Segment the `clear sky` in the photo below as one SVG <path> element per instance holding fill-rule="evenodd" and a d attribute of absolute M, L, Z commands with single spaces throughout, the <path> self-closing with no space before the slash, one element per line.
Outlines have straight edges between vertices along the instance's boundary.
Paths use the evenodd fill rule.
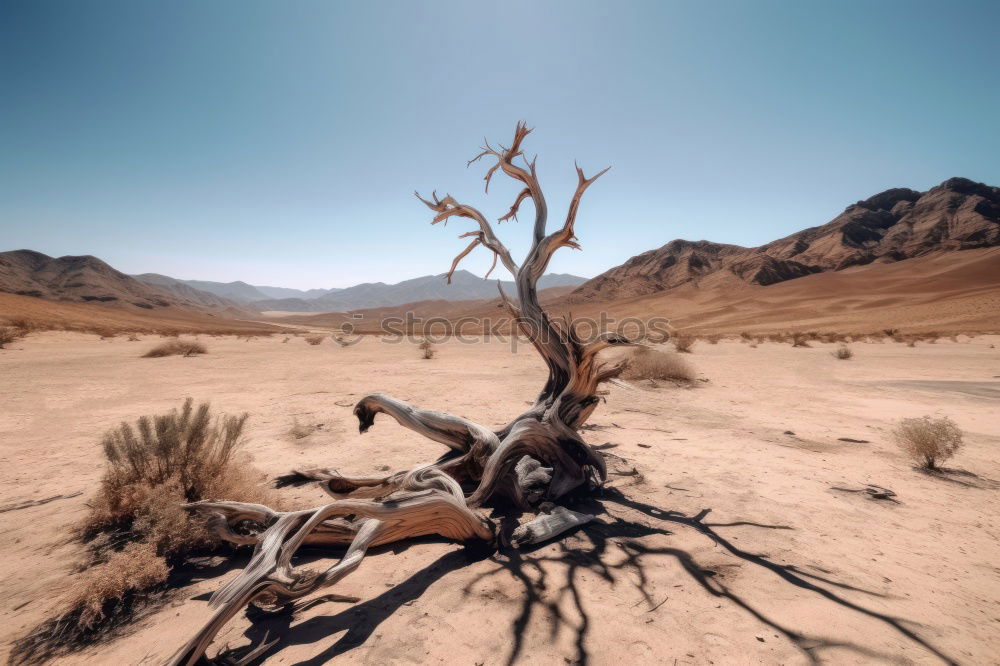
<path fill-rule="evenodd" d="M 525 147 L 536 153 L 553 224 L 561 219 L 575 183 L 574 157 L 588 173 L 614 165 L 586 194 L 577 225 L 584 252 L 561 251 L 551 269 L 590 276 L 677 237 L 754 245 L 830 220 L 848 204 L 890 187 L 928 188 L 953 175 L 1000 185 L 1000 2 L 841 1 L 637 2 L 445 2 L 0 0 L 0 249 L 32 248 L 52 255 L 95 254 L 125 272 L 157 272 L 179 277 L 299 287 L 330 287 L 443 272 L 466 242 L 455 239 L 463 223 L 433 228 L 412 190 L 448 192 L 495 218 L 505 212 L 518 187 L 498 176 L 485 197 L 479 167 L 464 168 L 484 137 L 506 142 L 519 118 L 536 128 Z M 520 221 L 498 231 L 518 259 L 526 248 L 532 209 L 526 203 Z M 482 274 L 490 259 L 484 252 L 463 265 Z"/>

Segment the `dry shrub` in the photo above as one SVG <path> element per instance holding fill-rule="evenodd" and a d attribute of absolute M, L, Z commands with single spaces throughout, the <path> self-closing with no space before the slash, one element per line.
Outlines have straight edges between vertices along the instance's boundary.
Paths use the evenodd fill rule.
<path fill-rule="evenodd" d="M 722 336 L 717 334 L 712 334 L 714 335 L 709 335 L 704 338 L 706 342 L 713 345 L 717 345 L 721 340 Z"/>
<path fill-rule="evenodd" d="M 905 453 L 926 469 L 932 470 L 936 469 L 937 463 L 953 456 L 962 445 L 963 434 L 960 428 L 947 416 L 936 419 L 928 416 L 917 418 L 903 419 L 892 432 L 892 436 Z"/>
<path fill-rule="evenodd" d="M 794 332 L 790 334 L 791 338 L 791 343 L 793 347 L 802 347 L 807 348 L 811 346 L 808 341 L 808 336 L 806 333 L 798 332 Z"/>
<path fill-rule="evenodd" d="M 854 355 L 852 350 L 845 345 L 843 345 L 832 353 L 833 357 L 840 360 L 847 360 L 852 359 Z"/>
<path fill-rule="evenodd" d="M 127 337 L 127 341 L 131 342 L 140 341 L 140 339 L 137 334 L 133 333 L 129 333 Z"/>
<path fill-rule="evenodd" d="M 422 352 L 422 358 L 426 360 L 432 359 L 435 355 L 436 351 L 433 345 L 427 340 L 422 340 L 418 346 L 418 347 Z"/>
<path fill-rule="evenodd" d="M 21 329 L 19 329 L 9 326 L 0 327 L 0 349 L 4 349 L 6 345 L 14 342 L 22 337 Z"/>
<path fill-rule="evenodd" d="M 621 376 L 625 379 L 634 380 L 667 380 L 681 382 L 689 382 L 694 380 L 694 372 L 689 364 L 676 354 L 652 350 L 645 348 L 637 348 L 627 356 L 625 368 Z"/>
<path fill-rule="evenodd" d="M 247 415 L 212 417 L 208 403 L 195 407 L 189 398 L 180 409 L 156 417 L 142 416 L 133 426 L 125 422 L 104 436 L 102 445 L 108 465 L 89 512 L 77 529 L 80 540 L 87 545 L 86 567 L 61 600 L 59 612 L 15 643 L 11 663 L 36 663 L 106 637 L 164 596 L 165 585 L 172 568 L 183 563 L 189 556 L 203 554 L 220 545 L 218 538 L 200 520 L 192 519 L 180 505 L 207 498 L 269 504 L 274 501 L 273 493 L 261 484 L 266 478 L 240 455 Z"/>
<path fill-rule="evenodd" d="M 767 336 L 767 339 L 772 342 L 779 343 L 784 343 L 788 341 L 788 335 L 781 333 L 772 333 Z"/>
<path fill-rule="evenodd" d="M 696 341 L 695 337 L 688 335 L 676 335 L 672 338 L 672 342 L 676 351 L 680 353 L 691 353 L 691 349 Z"/>
<path fill-rule="evenodd" d="M 189 357 L 194 355 L 207 353 L 207 349 L 204 344 L 196 341 L 185 341 L 177 339 L 169 341 L 156 346 L 148 351 L 142 356 L 145 358 L 154 358 L 178 355 Z"/>
<path fill-rule="evenodd" d="M 320 335 L 314 335 L 305 337 L 305 341 L 310 345 L 315 346 L 319 345 L 324 341 L 324 336 Z"/>

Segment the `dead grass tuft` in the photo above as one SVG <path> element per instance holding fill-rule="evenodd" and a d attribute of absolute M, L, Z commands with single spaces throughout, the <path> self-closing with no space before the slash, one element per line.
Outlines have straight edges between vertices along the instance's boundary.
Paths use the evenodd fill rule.
<path fill-rule="evenodd" d="M 793 347 L 801 347 L 806 348 L 811 347 L 808 341 L 808 334 L 799 332 L 792 332 L 790 336 L 791 343 Z"/>
<path fill-rule="evenodd" d="M 666 380 L 678 382 L 692 382 L 695 377 L 694 371 L 686 361 L 675 353 L 657 351 L 646 348 L 637 348 L 626 357 L 626 365 L 621 377 L 630 380 Z"/>
<path fill-rule="evenodd" d="M 194 355 L 207 353 L 207 349 L 204 344 L 196 341 L 185 341 L 177 339 L 165 342 L 147 351 L 143 356 L 145 358 L 154 358 L 178 355 L 189 357 Z"/>
<path fill-rule="evenodd" d="M 315 346 L 319 345 L 324 341 L 324 336 L 320 335 L 311 335 L 313 336 L 308 336 L 304 338 L 306 342 L 310 345 Z"/>
<path fill-rule="evenodd" d="M 425 339 L 419 343 L 418 347 L 422 352 L 422 358 L 426 360 L 432 359 L 435 356 L 436 350 L 431 342 Z"/>
<path fill-rule="evenodd" d="M 676 352 L 681 353 L 691 353 L 691 350 L 697 339 L 693 336 L 682 334 L 680 334 L 673 336 L 672 341 Z"/>
<path fill-rule="evenodd" d="M 20 329 L 9 326 L 0 327 L 0 349 L 4 349 L 8 345 L 25 336 Z"/>
<path fill-rule="evenodd" d="M 928 416 L 918 418 L 903 419 L 892 432 L 893 439 L 908 455 L 924 468 L 930 470 L 936 469 L 937 463 L 953 456 L 961 446 L 963 441 L 963 432 L 949 417 L 935 418 Z"/>
<path fill-rule="evenodd" d="M 195 408 L 189 398 L 180 409 L 163 415 L 139 418 L 134 426 L 126 423 L 107 433 L 101 442 L 108 466 L 98 491 L 76 533 L 87 546 L 85 569 L 64 595 L 58 613 L 15 643 L 11 663 L 36 663 L 107 637 L 161 597 L 171 569 L 183 563 L 187 557 L 209 551 L 219 545 L 217 537 L 185 512 L 181 504 L 206 498 L 269 504 L 275 500 L 271 491 L 263 486 L 265 477 L 240 455 L 247 415 L 212 417 L 207 402 Z"/>
<path fill-rule="evenodd" d="M 833 357 L 840 360 L 848 360 L 853 358 L 854 354 L 852 350 L 846 345 L 842 345 L 836 350 L 832 354 Z"/>

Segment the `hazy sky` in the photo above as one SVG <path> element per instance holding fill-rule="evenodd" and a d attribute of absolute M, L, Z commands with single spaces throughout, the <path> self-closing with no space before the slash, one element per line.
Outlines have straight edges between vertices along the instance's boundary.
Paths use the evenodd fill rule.
<path fill-rule="evenodd" d="M 553 224 L 560 222 L 575 182 L 574 157 L 589 174 L 610 164 L 613 169 L 587 192 L 576 227 L 584 252 L 560 251 L 551 269 L 590 276 L 677 237 L 754 245 L 830 220 L 848 204 L 895 185 L 923 189 L 956 175 L 1000 185 L 1000 2 L 810 2 L 332 2 L 0 0 L 0 249 L 32 248 L 52 255 L 95 254 L 125 272 L 158 272 L 180 277 L 300 287 L 330 287 L 443 272 L 464 245 L 462 221 L 436 228 L 412 190 L 448 192 L 495 218 L 505 212 L 518 187 L 499 176 L 485 197 L 480 166 L 464 167 L 484 137 L 507 142 L 518 118 L 537 128 L 525 147 L 535 153 Z M 526 248 L 532 211 L 526 203 L 520 222 L 498 230 L 518 260 Z M 472 255 L 463 267 L 483 273 L 490 256 Z"/>

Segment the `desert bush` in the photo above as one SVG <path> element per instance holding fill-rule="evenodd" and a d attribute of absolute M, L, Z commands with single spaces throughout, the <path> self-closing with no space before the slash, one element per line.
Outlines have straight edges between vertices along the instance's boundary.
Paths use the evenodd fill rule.
<path fill-rule="evenodd" d="M 154 358 L 178 355 L 189 357 L 194 355 L 207 353 L 207 349 L 204 344 L 194 341 L 172 340 L 153 347 L 142 356 L 145 358 Z"/>
<path fill-rule="evenodd" d="M 850 348 L 845 345 L 841 345 L 837 350 L 835 350 L 832 354 L 834 358 L 841 360 L 848 360 L 853 358 L 853 352 Z"/>
<path fill-rule="evenodd" d="M 887 328 L 882 330 L 882 333 L 887 337 L 891 338 L 896 336 L 900 332 L 898 328 Z"/>
<path fill-rule="evenodd" d="M 625 379 L 634 380 L 666 380 L 684 382 L 691 382 L 694 378 L 694 372 L 690 365 L 675 353 L 656 351 L 645 348 L 637 348 L 626 357 L 626 366 L 621 376 Z"/>
<path fill-rule="evenodd" d="M 304 338 L 306 342 L 310 345 L 315 346 L 319 345 L 324 341 L 324 336 L 320 335 L 311 335 L 313 336 L 308 336 Z"/>
<path fill-rule="evenodd" d="M 263 486 L 265 476 L 251 466 L 241 452 L 247 415 L 212 417 L 208 403 L 195 407 L 189 397 L 180 409 L 163 415 L 140 417 L 134 426 L 124 422 L 101 439 L 107 467 L 89 511 L 77 528 L 78 538 L 87 546 L 85 567 L 65 593 L 55 616 L 42 623 L 15 644 L 11 663 L 35 663 L 105 637 L 161 596 L 171 570 L 193 555 L 204 554 L 223 544 L 199 519 L 191 519 L 181 504 L 206 499 L 221 499 L 257 503 L 274 502 L 273 492 Z"/>
<path fill-rule="evenodd" d="M 34 331 L 40 328 L 40 324 L 25 317 L 16 317 L 9 320 L 8 325 L 25 335 Z"/>
<path fill-rule="evenodd" d="M 794 332 L 790 334 L 791 338 L 791 343 L 793 347 L 806 347 L 806 348 L 811 346 L 808 341 L 808 336 L 806 333 L 798 332 Z"/>
<path fill-rule="evenodd" d="M 788 335 L 781 333 L 772 333 L 767 336 L 767 339 L 771 342 L 779 343 L 783 343 L 788 341 Z"/>
<path fill-rule="evenodd" d="M 740 334 L 741 341 L 745 343 L 745 342 L 749 342 L 752 338 L 751 334 L 750 333 L 746 331 L 741 331 Z"/>
<path fill-rule="evenodd" d="M 21 330 L 10 326 L 0 327 L 0 349 L 3 349 L 7 345 L 14 342 L 24 336 L 20 331 Z"/>
<path fill-rule="evenodd" d="M 673 336 L 672 341 L 676 352 L 683 353 L 690 353 L 693 346 L 696 341 L 696 338 L 689 335 L 680 334 Z"/>
<path fill-rule="evenodd" d="M 931 470 L 936 469 L 937 463 L 952 457 L 962 444 L 963 434 L 960 428 L 948 417 L 935 418 L 928 416 L 918 418 L 903 419 L 892 432 L 894 440 L 906 453 L 923 467 Z"/>
<path fill-rule="evenodd" d="M 140 341 L 140 339 L 137 334 L 133 333 L 129 333 L 127 337 L 127 341 L 132 342 L 136 341 Z"/>
<path fill-rule="evenodd" d="M 436 351 L 432 343 L 431 344 L 428 340 L 424 340 L 419 343 L 418 348 L 422 353 L 422 358 L 428 360 L 433 358 L 436 352 Z"/>

